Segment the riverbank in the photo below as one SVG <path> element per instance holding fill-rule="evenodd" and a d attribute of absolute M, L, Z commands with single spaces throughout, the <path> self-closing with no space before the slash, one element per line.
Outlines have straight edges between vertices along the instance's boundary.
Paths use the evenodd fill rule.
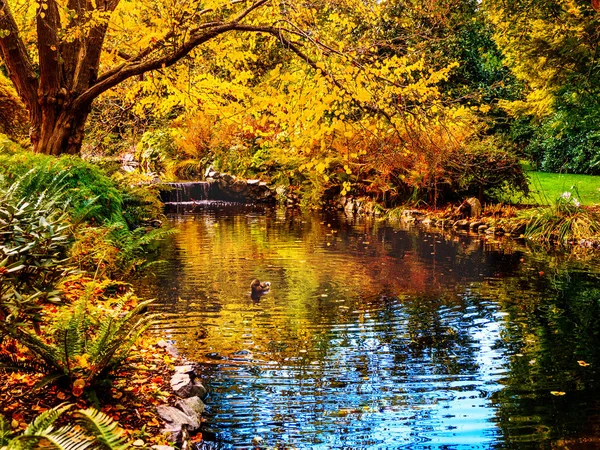
<path fill-rule="evenodd" d="M 79 408 L 98 408 L 119 423 L 132 444 L 137 447 L 168 444 L 167 437 L 161 432 L 165 425 L 155 409 L 160 404 L 174 404 L 178 399 L 168 383 L 174 371 L 174 366 L 182 361 L 157 345 L 159 340 L 147 337 L 138 341 L 133 347 L 126 363 L 102 389 L 76 397 L 70 388 L 59 384 L 43 385 L 44 378 L 43 374 L 18 371 L 9 372 L 3 375 L 3 383 L 0 383 L 0 412 L 7 420 L 13 431 L 24 430 L 39 414 L 63 403 L 73 403 Z M 19 361 L 27 361 L 27 355 L 19 348 L 17 343 L 5 341 L 0 351 L 11 352 Z"/>
<path fill-rule="evenodd" d="M 406 207 L 386 209 L 369 198 L 351 198 L 341 197 L 330 203 L 330 208 L 340 210 L 350 216 L 373 216 L 381 219 L 445 230 L 453 230 L 489 236 L 505 236 L 550 245 L 571 246 L 575 245 L 590 248 L 600 248 L 600 209 L 598 205 L 586 206 L 581 204 L 578 199 L 569 192 L 565 192 L 549 205 L 543 206 L 490 204 L 482 206 L 476 198 L 467 199 L 462 205 L 450 205 L 442 209 L 421 209 Z M 477 206 L 472 211 L 469 202 L 473 202 Z"/>

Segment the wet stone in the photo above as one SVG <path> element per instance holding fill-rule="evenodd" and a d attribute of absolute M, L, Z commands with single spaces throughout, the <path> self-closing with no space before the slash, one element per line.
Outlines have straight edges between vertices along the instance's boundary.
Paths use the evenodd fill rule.
<path fill-rule="evenodd" d="M 179 409 L 171 406 L 162 405 L 157 407 L 157 412 L 166 423 L 165 431 L 170 432 L 179 432 L 185 424 L 191 430 L 197 430 L 200 426 L 200 422 L 194 418 L 189 416 Z"/>
<path fill-rule="evenodd" d="M 176 407 L 178 408 L 188 416 L 194 419 L 199 423 L 201 423 L 202 415 L 205 409 L 205 406 L 199 396 L 194 396 L 189 398 L 178 400 L 176 403 Z"/>
<path fill-rule="evenodd" d="M 207 394 L 206 388 L 197 380 L 192 380 L 188 373 L 175 373 L 171 379 L 171 386 L 176 395 L 182 398 L 186 398 L 190 397 L 197 396 L 201 398 L 205 398 Z"/>

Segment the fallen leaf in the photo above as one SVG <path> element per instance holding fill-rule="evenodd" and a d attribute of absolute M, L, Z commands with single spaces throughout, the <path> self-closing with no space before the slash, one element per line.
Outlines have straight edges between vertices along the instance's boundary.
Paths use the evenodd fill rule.
<path fill-rule="evenodd" d="M 81 379 L 77 379 L 73 384 L 72 390 L 73 396 L 77 397 L 81 396 L 85 387 L 85 380 Z"/>

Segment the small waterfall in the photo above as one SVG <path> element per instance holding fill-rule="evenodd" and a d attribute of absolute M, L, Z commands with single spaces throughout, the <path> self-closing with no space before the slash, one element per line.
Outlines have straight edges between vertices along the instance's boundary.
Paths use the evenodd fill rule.
<path fill-rule="evenodd" d="M 177 183 L 164 183 L 170 189 L 161 191 L 161 200 L 165 203 L 191 203 L 206 200 L 210 200 L 211 188 L 211 183 L 207 182 L 181 182 Z"/>

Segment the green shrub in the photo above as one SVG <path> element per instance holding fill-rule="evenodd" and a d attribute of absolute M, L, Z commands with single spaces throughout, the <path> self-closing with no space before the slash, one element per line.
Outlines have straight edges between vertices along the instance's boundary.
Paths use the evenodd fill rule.
<path fill-rule="evenodd" d="M 38 323 L 41 319 L 40 314 L 42 304 L 47 302 L 60 303 L 59 293 L 56 289 L 57 284 L 71 269 L 68 257 L 68 250 L 71 243 L 71 223 L 64 210 L 67 203 L 64 197 L 64 191 L 60 188 L 61 178 L 57 178 L 47 186 L 45 190 L 34 194 L 22 192 L 22 183 L 26 184 L 31 177 L 30 173 L 16 182 L 8 189 L 0 189 L 0 336 L 10 328 L 18 327 L 24 322 Z"/>
<path fill-rule="evenodd" d="M 557 110 L 539 126 L 535 130 L 533 137 L 526 150 L 527 154 L 537 165 L 540 170 L 550 172 L 591 174 L 595 175 L 600 174 L 600 130 L 598 126 L 600 119 L 600 110 L 597 105 L 597 96 L 579 96 L 566 92 L 559 98 Z"/>
<path fill-rule="evenodd" d="M 77 157 L 73 156 L 55 157 L 37 154 L 24 150 L 8 141 L 0 141 L 0 175 L 4 176 L 4 184 L 11 184 L 21 179 L 19 193 L 23 196 L 33 196 L 46 190 L 48 185 L 54 183 L 57 177 L 61 178 L 60 188 L 65 194 L 69 201 L 69 210 L 72 216 L 85 218 L 100 223 L 120 217 L 122 213 L 123 199 L 113 182 L 99 169 Z"/>

